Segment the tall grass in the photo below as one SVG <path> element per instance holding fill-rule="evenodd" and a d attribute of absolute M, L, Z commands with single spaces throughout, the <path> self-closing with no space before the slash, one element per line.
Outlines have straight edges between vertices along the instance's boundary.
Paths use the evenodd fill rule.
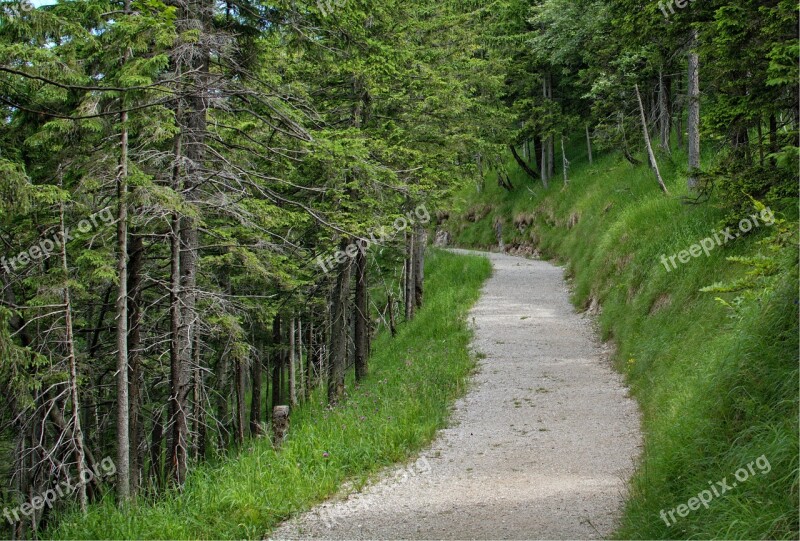
<path fill-rule="evenodd" d="M 486 247 L 495 243 L 493 223 L 502 221 L 506 245 L 533 243 L 545 257 L 563 260 L 573 281 L 573 303 L 585 309 L 595 300 L 603 307 L 598 321 L 603 336 L 617 344 L 616 366 L 624 374 L 643 410 L 645 447 L 617 537 L 644 539 L 798 539 L 798 282 L 796 245 L 776 256 L 782 261 L 783 276 L 755 294 L 751 300 L 740 302 L 740 293 L 703 293 L 699 289 L 712 284 L 742 277 L 748 269 L 728 261 L 727 257 L 760 254 L 777 257 L 759 242 L 772 232 L 766 226 L 668 272 L 658 259 L 683 251 L 723 227 L 724 212 L 716 200 L 687 206 L 679 196 L 686 195 L 684 157 L 679 152 L 672 159 L 662 156 L 661 167 L 671 193 L 663 196 L 647 166 L 634 168 L 615 154 L 601 156 L 592 165 L 574 158 L 570 184 L 565 188 L 555 179 L 549 191 L 515 171 L 513 193 L 489 183 L 482 193 L 467 189 L 456 198 L 456 219 L 449 226 L 458 245 Z M 660 516 L 660 510 L 671 511 L 719 480 L 735 481 L 734 473 L 764 454 L 771 466 L 769 473 L 753 475 L 713 501 L 668 525 Z M 797 198 L 770 202 L 772 209 L 796 230 Z M 531 228 L 513 226 L 526 216 L 534 222 Z M 486 215 L 475 223 L 463 218 Z"/>
<path fill-rule="evenodd" d="M 471 335 L 466 322 L 466 313 L 477 298 L 482 284 L 492 271 L 487 259 L 435 251 L 426 259 L 426 302 L 413 321 L 400 327 L 394 340 L 384 332 L 374 340 L 369 378 L 357 388 L 350 382 L 347 398 L 339 408 L 327 409 L 320 395 L 293 413 L 291 431 L 280 452 L 274 451 L 267 440 L 252 441 L 238 455 L 216 465 L 202 465 L 192 469 L 183 493 L 173 493 L 155 503 L 141 502 L 122 512 L 109 499 L 91 507 L 86 518 L 75 512 L 65 517 L 47 537 L 79 539 L 262 539 L 281 521 L 310 507 L 336 492 L 346 479 L 360 483 L 383 467 L 407 459 L 432 440 L 437 430 L 445 426 L 453 400 L 464 392 L 475 361 L 467 351 Z"/>

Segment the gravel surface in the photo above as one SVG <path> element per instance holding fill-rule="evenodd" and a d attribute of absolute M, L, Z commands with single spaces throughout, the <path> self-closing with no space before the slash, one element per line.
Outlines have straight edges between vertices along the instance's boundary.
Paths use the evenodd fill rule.
<path fill-rule="evenodd" d="M 495 268 L 470 316 L 475 329 L 474 349 L 483 355 L 469 393 L 457 402 L 450 428 L 441 431 L 435 443 L 405 469 L 386 472 L 380 480 L 357 493 L 348 492 L 281 526 L 273 535 L 273 539 L 594 539 L 608 536 L 614 529 L 641 446 L 638 410 L 595 335 L 590 320 L 576 313 L 569 302 L 562 269 L 544 261 L 523 259 L 501 254 L 488 254 Z"/>

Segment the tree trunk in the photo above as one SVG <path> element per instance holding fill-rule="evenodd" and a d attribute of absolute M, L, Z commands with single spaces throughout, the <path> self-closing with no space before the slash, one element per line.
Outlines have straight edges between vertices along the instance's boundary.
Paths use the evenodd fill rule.
<path fill-rule="evenodd" d="M 771 114 L 769 118 L 769 152 L 772 154 L 777 153 L 779 149 L 778 135 L 777 130 L 777 120 L 775 115 Z M 770 158 L 768 161 L 769 164 L 774 167 L 777 163 L 775 158 Z"/>
<path fill-rule="evenodd" d="M 413 231 L 408 230 L 405 235 L 406 241 L 406 252 L 404 272 L 404 291 L 405 317 L 407 321 L 411 321 L 414 316 L 414 300 L 415 296 L 414 289 L 414 244 L 415 240 Z"/>
<path fill-rule="evenodd" d="M 141 359 L 141 328 L 143 315 L 142 310 L 142 278 L 141 274 L 144 261 L 144 244 L 142 236 L 134 234 L 131 238 L 129 247 L 128 282 L 128 306 L 129 328 L 127 343 L 129 358 L 129 423 L 130 445 L 130 495 L 135 495 L 138 491 L 141 484 L 142 469 L 144 462 L 144 424 L 142 419 L 143 385 L 143 377 Z"/>
<path fill-rule="evenodd" d="M 229 357 L 223 353 L 220 353 L 216 368 L 216 419 L 218 439 L 217 445 L 217 449 L 220 453 L 224 453 L 227 449 L 229 444 L 229 404 L 230 392 L 228 380 L 229 368 Z"/>
<path fill-rule="evenodd" d="M 162 463 L 162 447 L 164 428 L 162 422 L 162 412 L 158 409 L 154 418 L 151 430 L 150 457 L 150 477 L 154 486 L 161 487 L 164 479 L 164 475 Z"/>
<path fill-rule="evenodd" d="M 660 187 L 664 193 L 668 193 L 667 189 L 660 174 L 654 153 L 652 148 L 644 110 L 638 86 L 636 83 L 635 90 L 640 111 L 644 137 L 650 164 L 656 176 L 656 178 Z"/>
<path fill-rule="evenodd" d="M 304 357 L 303 353 L 304 349 L 304 339 L 302 319 L 297 319 L 297 365 L 298 387 L 297 395 L 299 401 L 302 401 L 305 396 L 306 379 Z"/>
<path fill-rule="evenodd" d="M 537 169 L 541 172 L 541 164 L 540 164 L 542 156 L 542 146 L 543 148 L 542 137 L 539 135 L 534 135 L 533 140 L 533 156 L 537 164 Z M 541 173 L 537 173 L 538 176 L 541 177 Z"/>
<path fill-rule="evenodd" d="M 618 128 L 622 134 L 623 146 L 623 155 L 633 166 L 637 166 L 641 164 L 641 162 L 633 156 L 631 154 L 629 148 L 625 131 L 624 120 L 624 115 L 622 112 L 618 112 Z"/>
<path fill-rule="evenodd" d="M 188 459 L 189 438 L 188 423 L 188 399 L 191 388 L 190 384 L 193 340 L 196 327 L 196 292 L 199 240 L 196 217 L 184 214 L 180 219 L 179 238 L 180 287 L 178 293 L 180 312 L 180 323 L 177 341 L 177 362 L 171 371 L 171 388 L 173 404 L 171 424 L 172 430 L 170 457 L 171 478 L 177 486 L 182 487 L 185 481 Z M 185 158 L 186 168 L 180 192 L 184 195 L 187 204 L 196 207 L 199 200 L 197 190 L 203 181 L 203 169 L 207 124 L 209 58 L 210 53 L 206 44 L 192 48 L 187 59 L 180 58 L 179 62 L 186 62 L 191 73 L 191 81 L 186 98 L 187 109 L 181 117 L 181 136 L 185 144 Z M 209 0 L 200 0 L 182 7 L 180 30 L 200 30 L 201 34 L 207 32 L 213 6 Z"/>
<path fill-rule="evenodd" d="M 262 414 L 262 397 L 263 385 L 262 381 L 263 373 L 262 365 L 263 347 L 259 351 L 258 357 L 254 361 L 251 368 L 252 388 L 250 423 L 250 431 L 252 438 L 263 434 L 261 432 Z"/>
<path fill-rule="evenodd" d="M 388 317 L 390 332 L 392 337 L 396 337 L 396 323 L 394 309 L 394 300 L 393 295 L 389 292 L 387 301 L 388 313 Z"/>
<path fill-rule="evenodd" d="M 508 146 L 509 147 L 515 160 L 520 167 L 529 176 L 534 179 L 538 179 L 539 174 L 532 170 L 528 165 L 519 155 L 516 150 L 513 144 Z"/>
<path fill-rule="evenodd" d="M 663 68 L 659 70 L 659 90 L 658 95 L 659 117 L 660 147 L 663 152 L 670 153 L 671 112 L 670 111 L 670 84 L 664 79 Z"/>
<path fill-rule="evenodd" d="M 689 191 L 695 191 L 698 187 L 698 179 L 697 175 L 700 168 L 700 136 L 699 132 L 700 116 L 699 62 L 699 57 L 696 51 L 698 43 L 698 33 L 696 29 L 693 32 L 691 48 L 688 59 L 688 161 L 689 173 L 687 183 Z"/>
<path fill-rule="evenodd" d="M 171 334 L 170 363 L 170 391 L 167 428 L 168 438 L 168 457 L 169 477 L 179 486 L 183 484 L 187 465 L 187 444 L 188 430 L 187 417 L 188 377 L 189 363 L 186 357 L 190 348 L 186 341 L 189 336 L 184 335 L 184 316 L 182 308 L 184 282 L 181 277 L 183 240 L 182 235 L 182 218 L 175 212 L 172 219 L 171 250 L 171 290 L 170 294 Z M 176 163 L 180 153 L 180 136 L 176 140 Z"/>
<path fill-rule="evenodd" d="M 128 215 L 128 147 L 127 112 L 121 112 L 120 117 L 121 127 L 120 156 L 116 179 L 118 203 L 117 228 L 117 267 L 118 289 L 116 301 L 117 343 L 117 372 L 116 379 L 117 407 L 117 429 L 116 482 L 117 504 L 124 505 L 130 500 L 130 414 L 128 378 L 129 374 L 128 357 L 128 233 L 127 229 Z"/>
<path fill-rule="evenodd" d="M 360 382 L 366 378 L 368 371 L 368 341 L 367 337 L 369 330 L 368 286 L 367 275 L 367 258 L 365 253 L 367 246 L 365 242 L 359 241 L 359 249 L 356 258 L 355 321 L 354 339 L 355 343 L 355 368 L 356 380 Z"/>
<path fill-rule="evenodd" d="M 590 132 L 588 124 L 586 124 L 585 127 L 586 140 L 588 153 L 588 159 L 590 164 L 594 163 L 593 162 L 592 146 Z"/>
<path fill-rule="evenodd" d="M 330 354 L 328 372 L 328 399 L 330 404 L 336 404 L 344 394 L 344 385 L 348 346 L 348 325 L 347 318 L 350 292 L 351 272 L 352 268 L 351 261 L 348 257 L 344 262 L 340 264 L 337 280 L 331 305 Z M 341 250 L 345 250 L 348 245 L 347 239 L 342 239 Z"/>
<path fill-rule="evenodd" d="M 85 463 L 85 456 L 84 443 L 80 420 L 80 404 L 78 391 L 77 358 L 75 350 L 71 299 L 69 281 L 69 270 L 67 256 L 66 242 L 62 242 L 60 251 L 62 270 L 64 274 L 63 303 L 65 314 L 65 341 L 69 371 L 69 382 L 72 411 L 72 438 L 75 451 L 79 479 L 84 479 Z M 86 484 L 78 483 L 78 499 L 81 511 L 86 514 L 87 504 Z M 62 239 L 66 238 L 65 231 L 64 208 L 62 203 L 60 207 L 60 235 Z M 127 377 L 127 365 L 124 371 Z"/>
<path fill-rule="evenodd" d="M 563 175 L 564 186 L 567 186 L 569 181 L 568 178 L 569 161 L 567 159 L 565 151 L 565 140 L 563 136 L 561 136 L 562 165 L 562 169 Z"/>
<path fill-rule="evenodd" d="M 779 147 L 777 132 L 777 120 L 775 115 L 771 114 L 769 118 L 769 149 L 770 153 L 778 153 Z"/>
<path fill-rule="evenodd" d="M 295 409 L 298 403 L 297 398 L 297 389 L 296 385 L 297 381 L 296 372 L 297 363 L 296 338 L 296 318 L 290 318 L 289 335 L 289 387 L 290 405 L 293 411 Z"/>
<path fill-rule="evenodd" d="M 554 135 L 550 134 L 547 141 L 548 151 L 548 157 L 547 161 L 548 169 L 548 181 L 552 180 L 555 172 L 554 159 L 555 154 L 554 147 Z M 545 76 L 546 86 L 546 96 L 548 100 L 553 101 L 552 75 L 549 71 Z"/>
<path fill-rule="evenodd" d="M 193 398 L 192 403 L 193 407 L 192 418 L 193 427 L 192 432 L 195 436 L 193 443 L 193 457 L 196 461 L 205 456 L 205 425 L 203 401 L 204 379 L 201 364 L 199 337 L 195 333 L 193 349 L 193 359 L 192 376 Z"/>
<path fill-rule="evenodd" d="M 424 295 L 424 267 L 425 253 L 427 242 L 427 234 L 423 226 L 417 225 L 415 229 L 414 258 L 413 263 L 414 271 L 413 275 L 414 279 L 414 293 L 415 311 L 422 307 Z"/>
<path fill-rule="evenodd" d="M 684 142 L 684 135 L 683 112 L 683 107 L 682 103 L 679 103 L 677 109 L 675 120 L 677 140 L 677 144 L 679 148 L 683 148 Z"/>
<path fill-rule="evenodd" d="M 539 159 L 541 173 L 540 175 L 545 189 L 549 188 L 548 181 L 548 171 L 549 169 L 547 163 L 547 143 L 546 138 L 540 137 L 541 144 L 539 152 L 540 160 Z"/>
<path fill-rule="evenodd" d="M 283 399 L 282 394 L 280 373 L 282 369 L 282 321 L 280 315 L 276 315 L 273 321 L 273 352 L 271 356 L 271 383 L 272 389 L 271 412 L 276 407 L 282 405 Z"/>
<path fill-rule="evenodd" d="M 314 339 L 314 332 L 315 332 L 312 314 L 307 326 L 306 332 L 307 334 L 306 341 L 307 345 L 306 362 L 306 369 L 307 377 L 305 389 L 305 396 L 306 400 L 310 400 L 311 394 L 316 385 L 316 377 L 314 373 L 314 360 L 315 356 Z"/>
<path fill-rule="evenodd" d="M 242 446 L 245 440 L 246 412 L 246 359 L 235 359 L 235 391 L 236 401 L 235 440 L 237 445 Z"/>
<path fill-rule="evenodd" d="M 315 359 L 316 372 L 318 380 L 317 381 L 318 386 L 322 386 L 326 384 L 327 380 L 327 367 L 326 363 L 327 349 L 327 342 L 328 338 L 326 334 L 329 330 L 329 313 L 330 307 L 326 307 L 322 320 L 317 333 L 317 337 L 315 340 L 317 345 Z"/>

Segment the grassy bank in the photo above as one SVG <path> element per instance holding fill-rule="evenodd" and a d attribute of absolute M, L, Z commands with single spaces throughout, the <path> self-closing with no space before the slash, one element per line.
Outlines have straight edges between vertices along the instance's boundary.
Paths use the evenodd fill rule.
<path fill-rule="evenodd" d="M 311 506 L 336 492 L 345 480 L 363 481 L 381 468 L 407 459 L 432 440 L 436 431 L 445 425 L 453 400 L 464 392 L 474 361 L 467 349 L 471 335 L 465 317 L 491 270 L 488 260 L 477 257 L 463 257 L 436 251 L 426 261 L 426 300 L 414 321 L 401 327 L 395 339 L 382 333 L 374 340 L 369 379 L 350 392 L 344 405 L 329 411 L 319 397 L 293 414 L 291 431 L 280 453 L 275 452 L 267 440 L 253 441 L 237 456 L 221 464 L 194 467 L 183 494 L 174 494 L 157 503 L 143 503 L 123 513 L 108 502 L 93 506 L 86 518 L 74 515 L 65 518 L 56 530 L 47 533 L 50 538 L 95 539 L 262 539 L 281 521 Z"/>
<path fill-rule="evenodd" d="M 688 206 L 678 197 L 685 194 L 684 156 L 661 162 L 671 195 L 662 194 L 647 166 L 634 168 L 615 154 L 602 156 L 590 165 L 575 150 L 568 188 L 557 175 L 548 191 L 517 172 L 512 177 L 516 189 L 510 193 L 489 182 L 481 194 L 472 189 L 459 194 L 447 225 L 456 244 L 472 247 L 495 246 L 495 224 L 500 221 L 506 246 L 533 246 L 545 257 L 564 261 L 574 286 L 573 301 L 580 309 L 601 305 L 599 320 L 602 336 L 617 344 L 616 362 L 642 407 L 646 444 L 617 537 L 647 539 L 705 538 L 798 539 L 798 400 L 797 199 L 770 201 L 774 215 L 786 222 L 769 226 L 763 224 L 719 247 L 667 270 L 660 257 L 675 255 L 730 225 L 715 200 Z M 764 254 L 782 273 L 769 279 L 759 279 L 752 290 L 734 293 L 702 292 L 703 287 L 746 277 L 749 267 L 727 260 L 732 256 L 747 257 Z M 791 240 L 778 251 L 763 241 L 781 228 Z M 713 486 L 718 490 L 706 507 L 691 500 Z M 753 464 L 760 456 L 763 469 Z"/>

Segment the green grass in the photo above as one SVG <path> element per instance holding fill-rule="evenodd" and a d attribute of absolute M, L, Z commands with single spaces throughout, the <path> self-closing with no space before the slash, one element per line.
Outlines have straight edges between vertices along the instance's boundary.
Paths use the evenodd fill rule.
<path fill-rule="evenodd" d="M 478 298 L 481 285 L 492 271 L 487 259 L 434 251 L 426 261 L 426 300 L 414 321 L 401 326 L 395 340 L 383 333 L 374 340 L 369 377 L 358 389 L 350 385 L 347 399 L 341 406 L 329 411 L 319 396 L 295 412 L 288 438 L 277 454 L 266 440 L 253 441 L 235 457 L 215 465 L 204 465 L 193 469 L 182 494 L 171 494 L 157 503 L 142 503 L 123 513 L 115 508 L 112 501 L 105 501 L 91 507 L 86 518 L 74 513 L 65 517 L 54 530 L 47 533 L 49 538 L 101 539 L 262 539 L 285 518 L 307 509 L 336 492 L 347 479 L 361 484 L 383 467 L 408 459 L 431 441 L 437 430 L 445 426 L 453 401 L 465 391 L 475 361 L 467 351 L 471 335 L 466 322 L 466 312 Z"/>
<path fill-rule="evenodd" d="M 663 196 L 647 166 L 634 168 L 615 154 L 601 155 L 591 166 L 579 156 L 574 158 L 569 187 L 564 188 L 558 176 L 547 191 L 517 171 L 512 176 L 516 189 L 509 193 L 487 181 L 485 191 L 465 190 L 458 196 L 448 225 L 456 243 L 470 248 L 495 245 L 493 223 L 502 221 L 505 244 L 534 244 L 544 257 L 564 261 L 573 284 L 573 303 L 586 309 L 594 298 L 602 304 L 599 326 L 603 337 L 617 344 L 616 367 L 624 374 L 642 409 L 645 447 L 617 537 L 644 539 L 798 539 L 798 284 L 796 244 L 776 256 L 759 242 L 771 233 L 767 226 L 667 272 L 658 257 L 682 251 L 722 228 L 726 211 L 714 200 L 700 205 L 684 205 L 679 196 L 686 195 L 684 157 L 679 153 L 671 160 L 661 155 L 660 164 L 671 195 Z M 735 306 L 737 294 L 703 293 L 699 289 L 717 282 L 726 282 L 743 276 L 748 269 L 727 260 L 729 256 L 746 256 L 763 253 L 782 261 L 783 275 L 733 311 L 714 299 L 720 297 Z M 772 467 L 768 474 L 758 473 L 723 495 L 669 526 L 659 517 L 660 510 L 670 511 L 719 480 L 735 481 L 733 473 L 764 454 Z M 797 199 L 769 202 L 773 210 L 788 222 L 788 230 L 797 230 Z M 514 227 L 525 215 L 533 222 L 531 227 Z M 469 215 L 487 215 L 475 223 L 465 218 Z"/>

